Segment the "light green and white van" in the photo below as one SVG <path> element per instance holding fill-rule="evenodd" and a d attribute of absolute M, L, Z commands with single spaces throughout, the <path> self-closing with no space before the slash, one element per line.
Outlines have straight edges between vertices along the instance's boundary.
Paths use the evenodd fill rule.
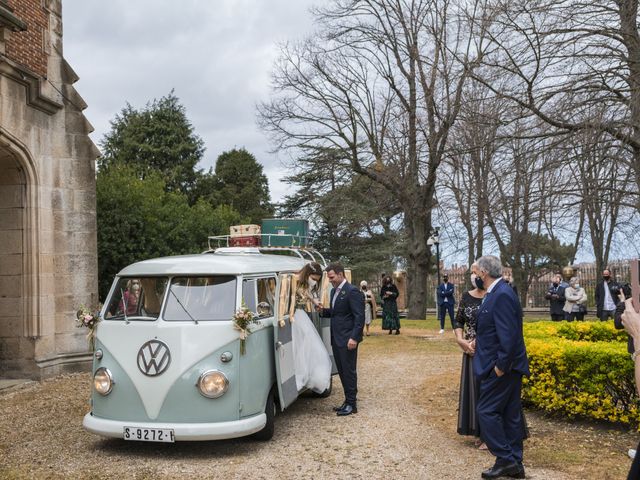
<path fill-rule="evenodd" d="M 309 249 L 290 249 L 296 256 L 279 255 L 283 249 L 271 249 L 231 247 L 196 255 L 160 258 L 139 262 L 124 268 L 116 277 L 102 311 L 96 334 L 91 410 L 84 418 L 83 425 L 87 430 L 100 435 L 128 440 L 170 442 L 185 440 L 208 440 L 232 438 L 254 434 L 257 438 L 267 440 L 273 436 L 276 404 L 283 410 L 298 397 L 293 364 L 293 349 L 289 311 L 291 275 L 317 256 Z M 246 340 L 245 353 L 241 354 L 239 333 L 231 318 L 243 303 L 260 318 Z M 314 315 L 313 320 L 331 356 L 329 321 Z M 129 293 L 134 283 L 138 284 L 136 298 Z"/>

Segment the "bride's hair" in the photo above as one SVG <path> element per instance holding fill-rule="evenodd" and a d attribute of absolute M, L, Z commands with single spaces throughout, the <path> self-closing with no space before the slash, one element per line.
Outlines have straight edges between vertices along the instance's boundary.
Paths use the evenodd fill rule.
<path fill-rule="evenodd" d="M 299 277 L 299 284 L 305 288 L 309 288 L 309 277 L 312 275 L 317 275 L 322 276 L 323 272 L 322 267 L 316 262 L 310 262 L 303 267 L 298 273 Z M 313 290 L 317 290 L 320 287 L 316 286 Z"/>

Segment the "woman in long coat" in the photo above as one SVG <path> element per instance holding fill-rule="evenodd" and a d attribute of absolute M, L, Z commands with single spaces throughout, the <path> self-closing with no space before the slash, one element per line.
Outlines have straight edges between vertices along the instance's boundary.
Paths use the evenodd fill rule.
<path fill-rule="evenodd" d="M 397 299 L 399 295 L 399 292 L 396 286 L 394 285 L 390 276 L 386 276 L 383 281 L 383 286 L 381 287 L 380 294 L 383 306 L 383 313 L 382 330 L 389 330 L 390 335 L 395 329 L 395 335 L 400 334 L 400 326 L 399 315 L 397 305 Z"/>

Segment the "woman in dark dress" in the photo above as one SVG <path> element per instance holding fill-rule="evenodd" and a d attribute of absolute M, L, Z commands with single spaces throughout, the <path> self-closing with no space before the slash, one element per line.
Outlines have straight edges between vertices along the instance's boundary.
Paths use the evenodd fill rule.
<path fill-rule="evenodd" d="M 459 399 L 457 430 L 459 434 L 480 437 L 479 427 L 476 406 L 479 395 L 479 383 L 473 372 L 472 363 L 472 358 L 475 352 L 476 342 L 476 322 L 479 308 L 486 293 L 484 289 L 477 288 L 476 277 L 473 273 L 470 280 L 474 288 L 463 294 L 453 326 L 457 342 L 463 352 Z M 479 439 L 477 445 L 481 445 Z"/>
<path fill-rule="evenodd" d="M 390 276 L 386 276 L 383 281 L 383 285 L 380 290 L 380 296 L 383 303 L 383 311 L 382 330 L 388 330 L 391 335 L 394 329 L 396 334 L 400 334 L 400 324 L 396 298 L 397 300 L 399 293 L 397 288 L 393 283 Z"/>

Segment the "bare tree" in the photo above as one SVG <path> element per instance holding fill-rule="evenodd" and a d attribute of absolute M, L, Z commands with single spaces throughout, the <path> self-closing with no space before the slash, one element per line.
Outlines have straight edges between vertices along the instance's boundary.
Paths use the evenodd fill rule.
<path fill-rule="evenodd" d="M 427 294 L 426 280 L 433 261 L 427 242 L 431 229 L 438 169 L 449 145 L 449 134 L 460 112 L 463 87 L 481 60 L 484 44 L 483 36 L 488 22 L 482 0 L 335 0 L 329 8 L 315 12 L 323 33 L 301 44 L 284 46 L 273 73 L 274 98 L 259 107 L 260 125 L 271 133 L 278 148 L 331 147 L 339 150 L 351 170 L 380 184 L 390 192 L 402 210 L 406 232 L 409 279 L 409 315 L 414 318 L 424 318 Z"/>
<path fill-rule="evenodd" d="M 497 94 L 520 105 L 560 132 L 601 131 L 628 147 L 635 183 L 640 186 L 640 36 L 638 30 L 638 0 L 498 0 L 495 5 L 496 19 L 491 30 L 491 52 L 485 56 L 485 67 L 482 72 L 476 72 L 476 77 Z M 604 111 L 604 115 L 593 116 L 593 110 Z"/>
<path fill-rule="evenodd" d="M 570 142 L 571 153 L 567 167 L 569 175 L 571 193 L 579 199 L 587 225 L 589 237 L 596 263 L 596 271 L 602 271 L 609 261 L 614 234 L 621 221 L 620 215 L 624 198 L 630 190 L 629 186 L 632 181 L 632 171 L 625 160 L 630 154 L 623 144 L 600 131 L 594 130 L 584 130 L 571 137 Z"/>
<path fill-rule="evenodd" d="M 495 98 L 487 89 L 476 83 L 468 83 L 463 98 L 463 106 L 458 124 L 454 128 L 452 147 L 448 150 L 446 164 L 440 177 L 444 193 L 440 195 L 441 202 L 462 225 L 466 234 L 464 239 L 469 265 L 483 254 L 485 242 L 486 218 L 486 210 L 488 206 L 484 202 L 482 192 L 487 191 L 493 157 L 502 140 L 498 136 L 505 102 Z"/>

